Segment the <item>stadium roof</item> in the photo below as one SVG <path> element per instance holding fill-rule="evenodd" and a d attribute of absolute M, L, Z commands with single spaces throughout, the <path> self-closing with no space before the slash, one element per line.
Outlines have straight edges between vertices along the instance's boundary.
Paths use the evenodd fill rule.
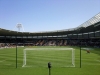
<path fill-rule="evenodd" d="M 0 28 L 0 36 L 48 36 L 61 35 L 74 34 L 81 33 L 85 33 L 92 32 L 100 30 L 100 13 L 99 13 L 93 17 L 79 26 L 75 28 L 68 29 L 55 31 L 39 32 L 21 32 L 9 30 L 4 29 Z"/>

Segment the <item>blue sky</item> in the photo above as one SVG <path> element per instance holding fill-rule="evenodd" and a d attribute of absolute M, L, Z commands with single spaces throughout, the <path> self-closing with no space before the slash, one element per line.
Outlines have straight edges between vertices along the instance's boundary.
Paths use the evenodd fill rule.
<path fill-rule="evenodd" d="M 100 12 L 100 0 L 0 0 L 0 28 L 2 28 L 10 30 L 19 30 L 16 27 L 17 24 L 20 23 L 23 25 L 24 31 L 29 32 L 47 31 L 60 30 L 65 29 L 74 28 L 80 25 L 94 16 Z M 23 31 L 22 28 L 21 31 Z"/>

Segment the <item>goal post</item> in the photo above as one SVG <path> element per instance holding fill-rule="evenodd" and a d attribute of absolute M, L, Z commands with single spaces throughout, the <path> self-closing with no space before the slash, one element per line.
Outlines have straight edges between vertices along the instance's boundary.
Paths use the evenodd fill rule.
<path fill-rule="evenodd" d="M 72 50 L 72 64 L 74 68 L 75 66 L 75 52 L 73 48 Z"/>
<path fill-rule="evenodd" d="M 23 66 L 22 66 L 23 68 L 26 64 L 26 50 L 23 50 L 24 55 L 23 60 Z"/>
<path fill-rule="evenodd" d="M 46 67 L 47 62 L 49 62 L 53 63 L 53 66 L 58 67 L 58 66 L 63 67 L 75 67 L 75 49 L 71 48 L 25 48 L 23 51 L 23 63 L 22 67 L 28 67 L 37 66 L 41 66 L 41 65 L 45 67 Z"/>

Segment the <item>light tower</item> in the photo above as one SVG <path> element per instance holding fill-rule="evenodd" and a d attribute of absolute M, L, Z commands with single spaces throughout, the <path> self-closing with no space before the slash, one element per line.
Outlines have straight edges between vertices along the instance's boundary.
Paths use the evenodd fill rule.
<path fill-rule="evenodd" d="M 21 28 L 22 28 L 22 32 L 24 32 L 24 28 L 22 24 L 20 23 L 19 22 L 16 26 L 16 28 L 17 26 L 19 33 Z"/>
<path fill-rule="evenodd" d="M 22 24 L 17 24 L 17 25 L 16 28 L 17 26 L 19 33 L 21 28 L 22 28 Z"/>

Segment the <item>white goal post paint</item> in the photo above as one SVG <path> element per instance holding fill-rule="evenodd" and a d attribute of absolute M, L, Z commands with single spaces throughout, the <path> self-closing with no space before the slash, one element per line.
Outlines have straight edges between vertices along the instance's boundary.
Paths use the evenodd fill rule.
<path fill-rule="evenodd" d="M 75 49 L 71 48 L 25 48 L 23 51 L 24 55 L 23 60 L 23 66 L 21 67 L 26 67 L 26 61 L 27 63 L 26 56 L 26 51 L 33 50 L 71 50 L 72 52 L 72 66 L 68 66 L 71 67 L 75 67 Z"/>

